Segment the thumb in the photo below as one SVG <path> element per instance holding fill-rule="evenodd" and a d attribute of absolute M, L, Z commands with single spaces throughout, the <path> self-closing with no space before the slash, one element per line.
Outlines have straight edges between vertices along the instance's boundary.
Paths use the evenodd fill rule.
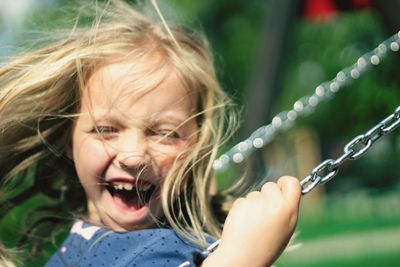
<path fill-rule="evenodd" d="M 297 178 L 289 176 L 282 176 L 277 182 L 277 184 L 281 191 L 283 196 L 288 202 L 289 203 L 294 206 L 298 206 L 300 202 L 301 194 L 301 188 L 299 180 Z"/>

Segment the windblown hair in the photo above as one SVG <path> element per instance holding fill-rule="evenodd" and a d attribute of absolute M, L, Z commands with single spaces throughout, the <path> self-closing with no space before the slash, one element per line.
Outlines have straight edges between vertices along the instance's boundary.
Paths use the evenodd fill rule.
<path fill-rule="evenodd" d="M 76 27 L 70 32 L 58 37 L 58 40 L 48 43 L 32 52 L 23 55 L 0 68 L 0 203 L 2 207 L 0 219 L 5 217 L 15 207 L 23 203 L 26 199 L 39 196 L 41 205 L 37 205 L 32 213 L 46 215 L 29 221 L 22 240 L 29 240 L 49 234 L 49 229 L 58 229 L 62 226 L 71 223 L 72 215 L 82 214 L 86 212 L 85 196 L 75 172 L 73 162 L 65 155 L 66 148 L 70 146 L 73 122 L 80 107 L 80 100 L 87 76 L 97 66 L 120 59 L 145 59 L 156 53 L 161 56 L 160 67 L 172 68 L 178 75 L 187 89 L 196 94 L 198 99 L 196 117 L 199 127 L 197 142 L 183 155 L 179 156 L 164 182 L 161 194 L 165 218 L 169 225 L 182 235 L 205 247 L 205 237 L 209 234 L 217 237 L 220 233 L 220 228 L 210 205 L 210 184 L 214 177 L 212 165 L 220 145 L 236 126 L 235 116 L 227 115 L 226 109 L 233 105 L 221 88 L 218 81 L 208 43 L 202 35 L 188 29 L 165 23 L 161 20 L 142 13 L 124 2 L 115 0 L 107 2 L 102 8 L 97 2 L 93 25 Z M 89 7 L 84 7 L 81 12 L 88 12 Z M 91 14 L 83 14 L 86 19 Z"/>
<path fill-rule="evenodd" d="M 18 263 L 20 263 L 18 259 L 17 262 L 15 259 L 15 255 L 13 255 L 18 253 L 14 250 L 9 249 L 7 250 L 2 246 L 4 245 L 0 243 L 0 266 L 5 267 L 14 267 L 16 266 L 16 262 Z"/>

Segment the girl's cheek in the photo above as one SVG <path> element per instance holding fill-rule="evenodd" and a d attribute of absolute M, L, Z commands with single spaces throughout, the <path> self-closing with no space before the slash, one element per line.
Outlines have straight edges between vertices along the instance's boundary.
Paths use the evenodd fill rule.
<path fill-rule="evenodd" d="M 104 167 L 105 162 L 109 162 L 108 161 L 110 157 L 110 153 L 108 150 L 106 145 L 101 141 L 95 140 L 86 139 L 78 145 L 75 149 L 77 149 L 77 152 L 75 160 L 77 160 L 78 165 L 82 166 L 82 167 L 86 168 L 92 172 L 96 172 L 96 173 L 100 172 Z"/>
<path fill-rule="evenodd" d="M 176 157 L 167 157 L 159 161 L 158 163 L 159 173 L 161 178 L 165 178 L 171 168 L 173 163 L 174 163 Z"/>
<path fill-rule="evenodd" d="M 162 153 L 155 155 L 155 160 L 159 169 L 159 173 L 162 178 L 164 178 L 168 173 L 175 161 L 178 155 L 179 155 L 183 152 L 188 149 L 188 142 L 182 142 L 184 141 L 180 142 L 179 142 Z"/>

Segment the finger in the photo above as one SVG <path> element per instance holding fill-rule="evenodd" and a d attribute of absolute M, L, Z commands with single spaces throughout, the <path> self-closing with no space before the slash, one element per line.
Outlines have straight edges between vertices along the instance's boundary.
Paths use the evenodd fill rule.
<path fill-rule="evenodd" d="M 292 177 L 288 176 L 282 176 L 277 182 L 277 184 L 280 189 L 282 193 L 282 194 L 287 201 L 293 205 L 294 205 L 298 206 L 300 201 L 301 195 L 301 187 L 299 182 L 297 178 Z"/>
<path fill-rule="evenodd" d="M 261 192 L 267 194 L 276 194 L 277 192 L 280 193 L 280 189 L 275 182 L 266 182 L 261 188 Z"/>
<path fill-rule="evenodd" d="M 281 195 L 281 191 L 278 185 L 274 182 L 267 182 L 262 186 L 261 191 L 264 195 L 266 195 L 270 197 L 278 197 Z"/>
<path fill-rule="evenodd" d="M 246 198 L 250 199 L 251 198 L 256 198 L 260 196 L 260 192 L 258 191 L 253 191 L 249 193 L 246 195 Z"/>

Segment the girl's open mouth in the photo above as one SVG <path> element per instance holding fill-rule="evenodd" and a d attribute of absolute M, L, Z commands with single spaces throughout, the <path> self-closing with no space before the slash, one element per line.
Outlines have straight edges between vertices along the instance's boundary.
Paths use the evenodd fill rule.
<path fill-rule="evenodd" d="M 110 193 L 113 199 L 117 200 L 119 204 L 123 206 L 124 208 L 137 210 L 141 208 L 146 205 L 150 201 L 153 194 L 155 192 L 156 186 L 150 183 L 135 183 L 119 180 L 115 180 L 106 183 L 106 188 Z"/>

